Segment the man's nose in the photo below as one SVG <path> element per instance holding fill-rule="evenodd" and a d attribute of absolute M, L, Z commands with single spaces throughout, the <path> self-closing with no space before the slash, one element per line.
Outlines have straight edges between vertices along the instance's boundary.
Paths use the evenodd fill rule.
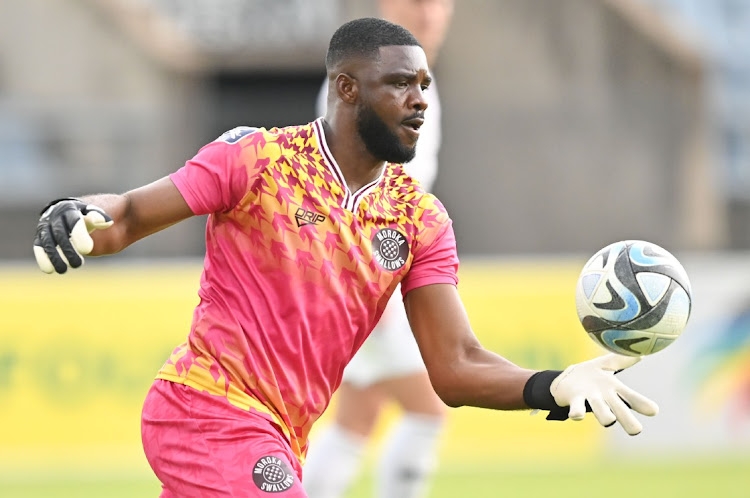
<path fill-rule="evenodd" d="M 420 88 L 422 87 L 417 87 L 416 91 L 414 92 L 414 96 L 410 107 L 418 111 L 422 112 L 427 109 L 428 105 L 425 96 L 425 91 Z"/>

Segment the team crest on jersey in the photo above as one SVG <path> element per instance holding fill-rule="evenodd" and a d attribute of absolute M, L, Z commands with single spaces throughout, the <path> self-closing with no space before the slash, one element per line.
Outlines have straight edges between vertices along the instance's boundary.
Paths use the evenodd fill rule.
<path fill-rule="evenodd" d="M 409 255 L 409 245 L 405 236 L 399 231 L 389 228 L 385 228 L 378 231 L 372 239 L 373 255 L 378 264 L 385 270 L 393 272 L 398 270 L 404 266 Z"/>
<path fill-rule="evenodd" d="M 294 474 L 286 463 L 282 460 L 274 456 L 269 455 L 261 458 L 256 462 L 253 471 L 253 480 L 256 486 L 262 491 L 270 493 L 277 493 L 285 491 L 293 486 L 295 479 Z"/>
<path fill-rule="evenodd" d="M 216 139 L 215 141 L 223 141 L 230 144 L 233 144 L 237 142 L 245 136 L 259 129 L 255 127 L 244 126 L 240 126 L 226 132 Z"/>

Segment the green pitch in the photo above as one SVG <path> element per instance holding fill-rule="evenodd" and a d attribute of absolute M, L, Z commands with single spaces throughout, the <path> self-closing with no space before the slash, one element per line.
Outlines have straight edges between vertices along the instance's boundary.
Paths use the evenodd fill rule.
<path fill-rule="evenodd" d="M 569 466 L 561 470 L 520 468 L 514 469 L 488 467 L 485 462 L 481 468 L 465 464 L 463 468 L 442 468 L 433 483 L 429 498 L 529 497 L 552 496 L 559 498 L 606 498 L 661 497 L 700 498 L 705 497 L 746 498 L 750 484 L 750 457 L 741 459 L 717 460 L 696 460 L 690 463 L 676 464 L 653 464 L 619 463 L 612 461 L 583 466 Z M 85 498 L 104 497 L 111 498 L 158 497 L 160 485 L 149 476 L 131 479 L 97 479 L 94 475 L 81 479 L 64 479 L 46 480 L 40 475 L 37 482 L 16 481 L 7 475 L 0 482 L 0 496 L 7 498 Z M 348 498 L 371 498 L 372 475 L 368 473 L 358 481 Z"/>

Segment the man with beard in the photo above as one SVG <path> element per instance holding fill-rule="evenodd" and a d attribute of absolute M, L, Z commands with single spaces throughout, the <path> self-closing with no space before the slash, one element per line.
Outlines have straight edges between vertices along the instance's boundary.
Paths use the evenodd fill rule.
<path fill-rule="evenodd" d="M 346 367 L 341 384 L 334 397 L 331 422 L 314 434 L 304 471 L 304 486 L 311 498 L 343 498 L 355 480 L 364 460 L 368 444 L 383 409 L 389 401 L 398 407 L 398 416 L 385 433 L 375 467 L 373 483 L 376 498 L 418 498 L 427 492 L 430 480 L 437 468 L 438 445 L 447 409 L 434 391 L 404 310 L 400 289 L 396 289 L 374 330 Z M 382 18 L 406 28 L 414 35 L 424 49 L 430 69 L 434 68 L 453 15 L 454 0 L 376 0 L 377 10 Z M 441 144 L 441 104 L 435 80 L 423 95 L 428 106 L 415 157 L 405 165 L 406 174 L 419 181 L 424 191 L 431 192 L 438 172 L 438 157 Z M 330 81 L 325 79 L 316 103 L 317 116 L 327 114 Z"/>
<path fill-rule="evenodd" d="M 282 491 L 286 497 L 306 497 L 300 482 L 310 428 L 325 409 L 348 361 L 373 329 L 389 298 L 399 283 L 412 328 L 436 392 L 450 406 L 469 405 L 503 410 L 548 409 L 552 419 L 583 419 L 588 404 L 603 426 L 619 421 L 628 433 L 638 434 L 642 427 L 629 408 L 647 415 L 656 415 L 657 405 L 615 379 L 614 372 L 636 363 L 639 359 L 609 355 L 568 367 L 567 371 L 528 371 L 481 347 L 473 333 L 457 291 L 457 256 L 451 221 L 442 205 L 407 176 L 399 163 L 413 156 L 426 107 L 423 91 L 431 84 L 425 53 L 410 32 L 387 21 L 366 18 L 345 23 L 333 35 L 326 58 L 327 70 L 335 82 L 336 97 L 325 117 L 308 124 L 279 129 L 235 128 L 201 149 L 185 166 L 167 177 L 121 195 L 105 194 L 55 200 L 43 210 L 34 243 L 34 253 L 42 271 L 63 273 L 82 264 L 81 254 L 113 254 L 144 237 L 194 215 L 208 214 L 205 265 L 188 341 L 177 347 L 160 370 L 146 398 L 142 413 L 142 440 L 147 459 L 163 485 L 162 496 L 259 497 Z"/>

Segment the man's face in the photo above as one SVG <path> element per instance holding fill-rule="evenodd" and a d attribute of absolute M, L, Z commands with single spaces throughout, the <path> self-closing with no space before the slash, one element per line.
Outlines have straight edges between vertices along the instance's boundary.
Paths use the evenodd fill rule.
<path fill-rule="evenodd" d="M 410 161 L 415 157 L 416 151 L 416 144 L 410 147 L 404 144 L 396 133 L 394 133 L 369 105 L 363 105 L 358 109 L 356 119 L 357 130 L 367 149 L 373 156 L 381 160 L 396 163 L 406 163 Z"/>
<path fill-rule="evenodd" d="M 416 46 L 388 46 L 380 48 L 380 59 L 362 68 L 356 77 L 360 84 L 360 98 L 356 111 L 356 120 L 357 130 L 368 151 L 378 159 L 391 162 L 404 163 L 412 160 L 416 152 L 417 141 L 427 105 L 423 93 L 429 85 L 431 81 L 425 55 L 422 49 Z"/>

